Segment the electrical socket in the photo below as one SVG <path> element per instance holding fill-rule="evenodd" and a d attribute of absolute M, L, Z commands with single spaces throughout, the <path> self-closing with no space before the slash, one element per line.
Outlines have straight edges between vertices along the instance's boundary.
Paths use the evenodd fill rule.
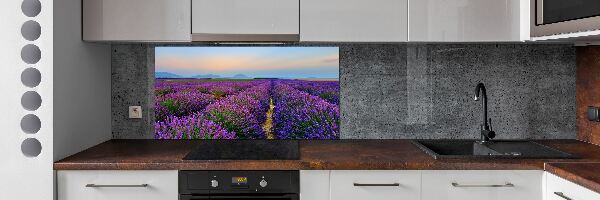
<path fill-rule="evenodd" d="M 141 106 L 129 106 L 129 118 L 140 119 L 142 118 L 142 110 Z"/>
<path fill-rule="evenodd" d="M 600 122 L 600 108 L 592 106 L 588 106 L 588 110 L 587 115 L 589 121 L 598 122 Z"/>

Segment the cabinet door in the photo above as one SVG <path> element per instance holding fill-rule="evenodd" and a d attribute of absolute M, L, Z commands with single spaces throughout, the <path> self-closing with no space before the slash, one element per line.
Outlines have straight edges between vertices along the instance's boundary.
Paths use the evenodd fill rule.
<path fill-rule="evenodd" d="M 379 171 L 375 170 L 361 171 L 353 170 L 343 171 L 332 170 L 330 180 L 330 196 L 332 200 L 411 200 L 420 199 L 421 184 L 419 171 L 401 171 L 393 170 Z"/>
<path fill-rule="evenodd" d="M 529 1 L 525 0 L 411 0 L 409 4 L 409 41 L 442 42 L 468 42 L 491 41 L 516 41 L 529 40 Z"/>
<path fill-rule="evenodd" d="M 83 40 L 90 41 L 190 41 L 191 37 L 191 21 L 190 0 L 83 0 Z"/>
<path fill-rule="evenodd" d="M 96 171 L 75 170 L 71 171 L 57 171 L 57 193 L 58 200 L 130 200 L 134 199 L 147 200 L 178 200 L 178 176 L 177 171 L 152 171 L 148 170 L 140 171 Z M 144 188 L 143 184 L 147 184 Z"/>
<path fill-rule="evenodd" d="M 505 200 L 509 199 L 520 200 L 542 200 L 543 195 L 542 188 L 542 181 L 543 171 L 527 170 L 469 170 L 451 171 L 442 170 L 438 171 L 423 171 L 422 178 L 423 189 L 422 200 Z"/>
<path fill-rule="evenodd" d="M 549 173 L 546 173 L 546 200 L 564 200 L 568 199 L 579 200 L 596 200 L 600 199 L 600 194 L 592 191 L 588 189 Z"/>
<path fill-rule="evenodd" d="M 300 40 L 308 42 L 399 42 L 407 41 L 407 10 L 408 4 L 407 0 L 301 0 Z"/>
<path fill-rule="evenodd" d="M 295 35 L 296 38 L 299 33 L 299 0 L 203 0 L 192 0 L 192 31 L 194 35 L 194 40 L 199 40 L 195 37 L 200 36 L 210 37 L 212 35 L 220 36 L 227 35 L 262 35 L 266 34 L 277 35 Z"/>
<path fill-rule="evenodd" d="M 300 173 L 300 200 L 329 200 L 330 188 L 329 189 L 330 183 L 330 170 L 301 170 Z"/>

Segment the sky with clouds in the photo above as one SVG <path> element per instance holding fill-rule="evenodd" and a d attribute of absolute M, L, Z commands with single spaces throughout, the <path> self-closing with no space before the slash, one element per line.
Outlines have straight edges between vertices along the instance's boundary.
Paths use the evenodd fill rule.
<path fill-rule="evenodd" d="M 219 75 L 223 77 L 230 77 L 237 74 L 242 74 L 254 78 L 333 78 L 337 79 L 339 76 L 339 47 L 156 47 L 155 56 L 155 71 L 172 73 L 186 77 L 202 74 L 202 75 L 211 74 Z"/>

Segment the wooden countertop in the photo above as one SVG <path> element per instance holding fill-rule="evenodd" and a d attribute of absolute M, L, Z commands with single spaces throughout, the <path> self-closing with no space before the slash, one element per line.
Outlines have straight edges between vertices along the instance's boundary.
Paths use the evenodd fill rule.
<path fill-rule="evenodd" d="M 181 159 L 197 145 L 200 141 L 160 140 L 111 140 L 103 143 L 54 163 L 54 170 L 321 170 L 449 170 L 544 170 L 600 193 L 600 174 L 595 172 L 600 168 L 600 146 L 575 140 L 537 140 L 540 143 L 570 153 L 582 159 L 444 159 L 436 160 L 415 146 L 408 140 L 317 140 L 300 142 L 300 160 L 247 160 L 243 161 L 223 160 L 189 161 Z"/>
<path fill-rule="evenodd" d="M 596 192 L 600 193 L 600 175 L 599 171 L 600 167 L 600 162 L 581 163 L 571 162 L 567 162 L 563 163 L 546 163 L 545 170 L 549 172 L 567 180 L 575 183 Z"/>
<path fill-rule="evenodd" d="M 406 140 L 316 140 L 300 142 L 300 160 L 247 160 L 243 161 L 227 160 L 212 160 L 196 161 L 182 160 L 183 157 L 197 145 L 199 141 L 163 140 L 111 140 L 54 163 L 54 170 L 311 170 L 325 169 L 330 170 L 390 170 L 394 169 L 411 170 L 538 170 L 544 169 L 544 163 L 569 162 L 600 162 L 600 146 L 574 140 L 542 140 L 536 142 L 573 154 L 582 158 L 574 160 L 556 159 L 450 159 L 436 160 Z"/>

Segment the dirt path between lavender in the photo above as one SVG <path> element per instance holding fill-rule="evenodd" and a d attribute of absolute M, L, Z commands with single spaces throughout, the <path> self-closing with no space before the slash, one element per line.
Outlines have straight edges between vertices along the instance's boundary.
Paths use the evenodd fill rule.
<path fill-rule="evenodd" d="M 267 139 L 276 139 L 276 137 L 274 133 L 273 132 L 273 114 L 275 106 L 273 103 L 273 99 L 271 97 L 269 100 L 269 109 L 266 114 L 266 121 L 264 122 L 262 127 L 264 132 L 266 133 Z"/>

